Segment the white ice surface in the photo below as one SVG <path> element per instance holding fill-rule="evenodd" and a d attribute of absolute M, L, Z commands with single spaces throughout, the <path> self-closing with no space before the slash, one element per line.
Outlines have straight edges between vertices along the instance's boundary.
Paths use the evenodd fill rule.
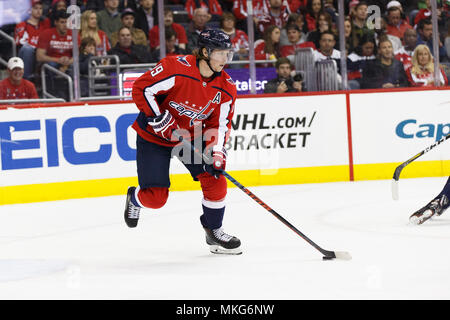
<path fill-rule="evenodd" d="M 409 215 L 424 205 L 442 189 L 447 178 L 400 179 L 400 201 L 391 200 L 391 180 L 259 187 L 249 187 L 253 192 L 301 231 L 326 250 L 351 252 L 352 261 L 323 261 L 320 253 L 236 187 L 229 190 L 224 225 L 224 230 L 241 238 L 244 253 L 239 256 L 220 256 L 209 253 L 199 221 L 201 210 L 201 191 L 172 192 L 165 207 L 158 211 L 143 209 L 137 229 L 128 229 L 123 221 L 124 196 L 0 206 L 0 299 L 275 299 L 450 299 L 450 212 L 418 226 L 408 224 Z"/>

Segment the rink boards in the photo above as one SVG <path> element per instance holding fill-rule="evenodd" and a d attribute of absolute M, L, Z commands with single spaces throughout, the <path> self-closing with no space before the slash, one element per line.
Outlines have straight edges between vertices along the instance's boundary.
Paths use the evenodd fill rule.
<path fill-rule="evenodd" d="M 261 95 L 238 98 L 229 141 L 227 171 L 245 186 L 379 179 L 390 179 L 396 167 L 450 132 L 450 90 L 401 90 L 393 92 L 360 92 L 354 94 L 335 92 L 324 95 Z M 128 101 L 97 104 L 51 106 L 28 108 L 10 108 L 0 111 L 0 139 L 1 157 L 0 204 L 17 203 L 125 194 L 128 185 L 136 185 L 135 143 L 136 135 L 131 126 L 137 114 L 137 107 Z M 450 141 L 440 145 L 404 169 L 401 178 L 450 175 Z M 198 183 L 194 182 L 178 159 L 173 159 L 171 165 L 171 190 L 186 190 L 199 189 Z"/>

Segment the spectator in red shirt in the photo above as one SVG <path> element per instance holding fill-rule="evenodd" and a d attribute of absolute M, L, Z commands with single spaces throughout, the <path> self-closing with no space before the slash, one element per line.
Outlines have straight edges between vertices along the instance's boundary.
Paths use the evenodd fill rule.
<path fill-rule="evenodd" d="M 46 63 L 62 72 L 70 74 L 73 71 L 71 67 L 73 62 L 72 51 L 73 46 L 72 31 L 67 29 L 67 20 L 69 16 L 64 10 L 55 12 L 55 27 L 44 31 L 39 38 L 36 54 L 36 58 L 38 62 Z M 68 85 L 65 79 L 56 79 L 55 73 L 49 72 L 45 81 L 48 81 L 48 88 L 52 95 L 63 98 L 67 101 L 69 97 Z"/>
<path fill-rule="evenodd" d="M 216 21 L 219 20 L 219 19 L 223 12 L 220 3 L 216 0 L 187 0 L 185 4 L 185 8 L 188 14 L 189 19 L 192 20 L 192 19 L 194 15 L 194 10 L 198 8 L 205 8 L 212 17 L 211 18 Z"/>
<path fill-rule="evenodd" d="M 49 64 L 65 72 L 73 62 L 72 53 L 73 44 L 72 39 L 72 32 L 67 27 L 67 20 L 69 16 L 65 11 L 58 11 L 55 15 L 55 28 L 48 29 L 43 32 L 39 38 L 36 54 L 37 61 Z"/>
<path fill-rule="evenodd" d="M 302 38 L 302 33 L 299 27 L 294 23 L 292 23 L 286 27 L 288 40 L 289 40 L 289 45 L 285 45 L 281 47 L 281 56 L 283 57 L 287 57 L 295 54 L 295 51 L 300 48 L 309 47 L 313 49 L 317 49 L 313 42 L 308 41 L 304 41 Z"/>
<path fill-rule="evenodd" d="M 174 23 L 174 19 L 172 10 L 168 9 L 164 9 L 164 24 L 166 28 L 172 28 L 176 35 L 176 45 L 180 48 L 185 50 L 188 42 L 186 32 L 183 26 L 177 23 Z M 150 31 L 149 35 L 150 47 L 152 51 L 160 46 L 159 37 L 159 26 L 155 25 Z"/>
<path fill-rule="evenodd" d="M 254 42 L 255 58 L 257 60 L 275 60 L 280 57 L 280 45 L 279 47 L 281 31 L 279 27 L 275 25 L 272 25 L 267 28 L 264 34 L 264 38 L 258 40 Z M 268 67 L 273 66 L 270 64 L 265 64 L 263 65 L 259 64 L 260 67 Z"/>
<path fill-rule="evenodd" d="M 247 15 L 248 11 L 247 6 L 247 0 L 233 0 L 233 7 L 232 12 L 237 19 L 236 26 L 243 31 L 247 32 Z M 252 0 L 253 18 L 254 24 L 256 27 L 261 17 L 268 13 L 269 7 L 268 0 Z"/>
<path fill-rule="evenodd" d="M 17 46 L 20 47 L 18 54 L 18 56 L 23 60 L 28 62 L 24 67 L 24 78 L 30 80 L 35 70 L 35 65 L 36 57 L 35 57 L 39 36 L 44 30 L 50 28 L 50 20 L 44 20 L 42 15 L 43 11 L 42 0 L 32 0 L 31 16 L 28 19 L 16 25 L 15 30 L 15 41 Z"/>
<path fill-rule="evenodd" d="M 316 29 L 317 21 L 321 12 L 323 12 L 322 1 L 320 0 L 308 0 L 306 9 L 305 20 L 307 25 L 307 29 L 308 31 L 312 31 Z"/>
<path fill-rule="evenodd" d="M 412 29 L 412 26 L 405 20 L 407 19 L 402 19 L 402 13 L 400 8 L 395 6 L 394 7 L 390 7 L 387 11 L 387 18 L 386 33 L 397 37 L 404 43 L 403 40 L 404 34 L 407 29 Z"/>
<path fill-rule="evenodd" d="M 411 67 L 412 54 L 416 46 L 417 38 L 417 33 L 415 29 L 407 29 L 404 34 L 404 41 L 405 45 L 400 48 L 399 50 L 395 51 L 395 58 L 400 61 L 401 61 L 404 67 L 405 71 Z"/>
<path fill-rule="evenodd" d="M 288 20 L 289 16 L 289 11 L 288 6 L 284 6 L 281 0 L 269 0 L 269 10 L 267 14 L 263 15 L 260 19 L 258 23 L 258 31 L 262 34 L 264 34 L 266 28 L 272 25 L 276 25 L 281 29 L 285 26 Z"/>
<path fill-rule="evenodd" d="M 406 73 L 408 81 L 411 86 L 418 87 L 427 87 L 434 86 L 434 71 L 435 67 L 434 60 L 432 56 L 431 52 L 427 45 L 418 45 L 414 51 L 412 59 L 412 66 L 408 69 Z M 448 80 L 444 71 L 442 68 L 440 68 L 439 81 L 441 85 L 448 85 Z"/>
<path fill-rule="evenodd" d="M 18 57 L 13 57 L 9 59 L 7 67 L 8 77 L 0 82 L 0 100 L 21 99 L 39 99 L 35 87 L 33 83 L 23 78 L 24 72 L 24 63 L 22 59 Z"/>

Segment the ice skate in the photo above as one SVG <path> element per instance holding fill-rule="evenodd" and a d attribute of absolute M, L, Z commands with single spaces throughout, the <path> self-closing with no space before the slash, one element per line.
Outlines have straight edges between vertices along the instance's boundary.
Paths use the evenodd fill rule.
<path fill-rule="evenodd" d="M 126 203 L 124 214 L 124 218 L 126 223 L 128 227 L 133 228 L 137 226 L 139 218 L 140 208 L 140 207 L 134 205 L 131 200 L 136 188 L 137 187 L 129 187 L 128 190 L 127 194 Z"/>
<path fill-rule="evenodd" d="M 411 215 L 409 219 L 412 224 L 420 225 L 435 215 L 440 215 L 444 212 L 448 205 L 449 200 L 445 194 L 440 197 L 436 198 L 429 203 L 425 206 Z"/>
<path fill-rule="evenodd" d="M 221 228 L 210 230 L 212 229 L 204 228 L 206 235 L 206 242 L 210 247 L 210 252 L 216 254 L 225 254 L 238 255 L 242 253 L 242 251 L 240 247 L 241 243 L 239 239 L 233 236 L 226 234 Z"/>

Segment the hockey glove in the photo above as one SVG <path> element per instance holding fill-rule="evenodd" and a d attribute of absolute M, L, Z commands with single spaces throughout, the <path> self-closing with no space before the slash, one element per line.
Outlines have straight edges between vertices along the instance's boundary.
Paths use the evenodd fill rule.
<path fill-rule="evenodd" d="M 147 118 L 149 124 L 153 129 L 157 135 L 164 139 L 168 141 L 173 141 L 172 137 L 173 131 L 179 129 L 179 127 L 176 121 L 168 110 L 165 110 L 165 112 L 155 117 Z"/>
<path fill-rule="evenodd" d="M 227 153 L 225 149 L 226 148 L 222 148 L 222 151 L 213 151 L 212 154 L 212 163 L 210 164 L 204 164 L 203 168 L 205 172 L 207 172 L 211 175 L 218 179 L 221 174 L 223 174 L 224 170 L 225 170 Z"/>

